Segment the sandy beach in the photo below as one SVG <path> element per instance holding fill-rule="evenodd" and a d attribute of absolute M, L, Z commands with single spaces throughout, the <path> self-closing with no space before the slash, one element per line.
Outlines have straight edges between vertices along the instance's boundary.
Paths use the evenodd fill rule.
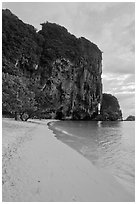
<path fill-rule="evenodd" d="M 122 185 L 118 183 L 114 177 L 106 172 L 98 169 L 89 161 L 77 152 L 58 140 L 54 135 L 50 129 L 49 131 L 47 124 L 50 120 L 33 121 L 23 122 L 18 122 L 11 119 L 3 119 L 3 164 L 2 162 L 3 170 L 3 202 L 38 202 L 42 201 L 48 202 L 52 201 L 61 202 L 61 201 L 68 202 L 72 202 L 77 201 L 82 202 L 87 201 L 94 202 L 96 201 L 101 202 L 113 202 L 120 201 L 124 202 L 129 201 L 134 201 L 134 197 L 127 192 Z"/>

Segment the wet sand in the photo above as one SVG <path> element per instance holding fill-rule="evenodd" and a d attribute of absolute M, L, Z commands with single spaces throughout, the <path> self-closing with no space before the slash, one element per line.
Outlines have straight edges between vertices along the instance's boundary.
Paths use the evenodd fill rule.
<path fill-rule="evenodd" d="M 47 202 L 52 201 L 60 202 L 87 201 L 100 201 L 104 202 L 109 201 L 134 201 L 134 199 L 124 188 L 124 187 L 117 182 L 114 177 L 105 172 L 101 171 L 93 166 L 91 162 L 75 151 L 55 138 L 51 130 L 49 130 L 47 124 L 49 120 L 42 121 L 18 122 L 8 119 L 3 119 L 3 190 L 3 202 L 9 202 L 38 202 L 43 201 Z"/>

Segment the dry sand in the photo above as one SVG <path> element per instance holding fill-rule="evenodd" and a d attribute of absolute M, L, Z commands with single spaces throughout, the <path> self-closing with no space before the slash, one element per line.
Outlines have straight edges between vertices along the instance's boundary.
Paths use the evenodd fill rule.
<path fill-rule="evenodd" d="M 105 201 L 134 201 L 134 197 L 127 192 L 112 176 L 93 166 L 91 162 L 75 151 L 55 138 L 51 130 L 49 130 L 46 124 L 49 120 L 44 121 L 26 122 L 17 122 L 10 119 L 3 119 L 3 201 L 6 202 L 8 201 L 13 202 L 17 201 L 20 202 L 26 202 L 54 201 L 58 202 L 65 201 L 63 202 L 71 201 L 69 202 L 78 201 Z"/>

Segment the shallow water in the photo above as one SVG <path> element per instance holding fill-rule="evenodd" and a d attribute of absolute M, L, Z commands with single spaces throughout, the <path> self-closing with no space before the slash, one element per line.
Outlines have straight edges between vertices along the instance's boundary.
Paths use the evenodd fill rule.
<path fill-rule="evenodd" d="M 96 166 L 110 172 L 114 175 L 119 182 L 123 184 L 123 185 L 128 191 L 134 195 L 135 185 L 135 122 L 126 121 L 122 122 L 118 121 L 119 122 L 112 122 L 108 121 L 104 122 L 82 121 L 58 121 L 56 122 L 50 123 L 50 127 L 54 132 L 57 138 L 63 142 L 67 144 L 79 152 L 92 162 Z"/>

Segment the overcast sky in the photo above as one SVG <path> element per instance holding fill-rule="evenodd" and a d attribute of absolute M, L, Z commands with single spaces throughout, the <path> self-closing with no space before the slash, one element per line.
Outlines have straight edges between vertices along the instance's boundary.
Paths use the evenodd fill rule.
<path fill-rule="evenodd" d="M 47 21 L 59 24 L 65 26 L 69 32 L 79 37 L 83 36 L 98 45 L 98 46 L 103 52 L 103 92 L 110 93 L 114 95 L 118 98 L 123 114 L 124 118 L 131 114 L 135 115 L 135 3 L 121 3 L 117 2 L 113 3 L 95 3 L 91 2 L 83 3 L 76 2 L 76 3 L 71 2 L 67 3 L 63 2 L 59 3 L 55 2 L 48 3 L 48 2 L 39 3 L 33 2 L 30 3 L 26 2 L 14 3 L 10 2 L 3 2 L 3 8 L 8 8 L 23 21 L 32 25 L 39 30 L 41 28 L 40 24 Z"/>

